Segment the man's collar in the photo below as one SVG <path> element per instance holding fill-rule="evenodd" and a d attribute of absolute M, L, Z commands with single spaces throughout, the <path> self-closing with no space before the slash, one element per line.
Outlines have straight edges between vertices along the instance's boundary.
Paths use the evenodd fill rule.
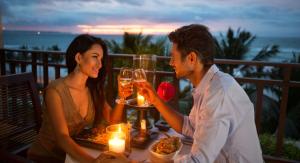
<path fill-rule="evenodd" d="M 206 73 L 199 83 L 195 88 L 193 88 L 192 92 L 193 96 L 194 94 L 198 94 L 204 91 L 205 86 L 210 82 L 216 72 L 217 73 L 219 71 L 218 67 L 214 64 L 213 64 Z"/>

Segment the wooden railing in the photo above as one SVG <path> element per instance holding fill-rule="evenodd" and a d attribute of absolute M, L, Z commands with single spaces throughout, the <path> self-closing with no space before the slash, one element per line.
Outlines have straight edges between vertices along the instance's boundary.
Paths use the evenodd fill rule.
<path fill-rule="evenodd" d="M 234 66 L 239 65 L 254 66 L 258 68 L 269 66 L 283 69 L 283 79 L 275 79 L 277 80 L 269 79 L 240 77 L 234 77 L 240 83 L 250 83 L 256 85 L 257 100 L 255 104 L 255 121 L 258 133 L 260 133 L 261 124 L 260 122 L 262 113 L 263 95 L 264 86 L 278 86 L 282 88 L 282 94 L 280 106 L 280 114 L 277 132 L 276 151 L 276 156 L 280 156 L 282 152 L 284 136 L 287 107 L 289 89 L 296 87 L 300 88 L 300 81 L 290 81 L 291 74 L 293 69 L 300 69 L 300 64 L 288 63 L 274 63 L 270 62 L 248 61 L 234 60 L 220 59 L 216 59 L 215 63 L 219 65 Z M 64 52 L 35 51 L 8 49 L 0 49 L 1 75 L 16 73 L 16 68 L 19 67 L 21 72 L 26 72 L 26 66 L 31 64 L 31 68 L 37 83 L 41 83 L 43 88 L 49 83 L 49 68 L 54 68 L 54 75 L 55 79 L 61 76 L 60 69 L 66 69 L 66 64 L 49 63 L 48 58 L 52 55 L 64 55 Z M 109 56 L 107 86 L 107 90 L 114 90 L 114 84 L 115 80 L 113 76 L 119 71 L 119 67 L 113 67 L 114 60 L 117 59 L 132 60 L 134 55 L 124 54 L 110 54 Z M 160 83 L 161 78 L 168 76 L 173 78 L 173 83 L 176 89 L 175 108 L 178 107 L 179 81 L 173 72 L 167 71 L 156 71 L 156 83 Z M 9 59 L 8 55 L 16 55 L 28 55 L 30 56 L 28 60 L 18 60 L 13 58 Z M 38 76 L 42 75 L 37 73 L 37 67 L 41 65 L 43 72 L 43 80 L 38 80 Z M 109 103 L 113 103 L 115 96 L 111 91 L 107 94 Z M 157 63 L 166 62 L 171 58 L 159 56 L 156 58 L 158 59 Z"/>

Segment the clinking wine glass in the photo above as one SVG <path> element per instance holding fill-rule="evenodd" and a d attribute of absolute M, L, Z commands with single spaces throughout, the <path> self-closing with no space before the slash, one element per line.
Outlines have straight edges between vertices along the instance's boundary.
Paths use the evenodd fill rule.
<path fill-rule="evenodd" d="M 131 92 L 133 92 L 132 81 L 133 73 L 132 69 L 128 68 L 124 67 L 126 68 L 121 68 L 119 76 L 119 81 L 120 87 L 123 87 L 121 91 L 121 95 L 122 93 L 123 95 L 121 98 L 117 99 L 116 98 L 116 103 L 121 104 L 126 104 L 127 102 L 125 98 L 124 97 L 124 93 L 126 92 L 123 92 L 123 88 L 126 87 L 131 87 Z"/>
<path fill-rule="evenodd" d="M 138 86 L 139 84 L 140 83 L 145 82 L 147 81 L 147 77 L 145 72 L 144 69 L 140 68 L 139 69 L 135 69 L 133 72 L 133 80 L 137 85 Z M 138 92 L 137 99 L 138 97 L 137 101 L 138 100 L 137 102 L 139 106 L 149 106 L 149 104 L 147 100 L 143 98 Z M 139 98 L 142 98 L 143 104 L 139 104 L 140 100 L 139 102 Z M 138 89 L 140 88 L 136 88 Z M 141 97 L 139 97 L 140 95 Z"/>

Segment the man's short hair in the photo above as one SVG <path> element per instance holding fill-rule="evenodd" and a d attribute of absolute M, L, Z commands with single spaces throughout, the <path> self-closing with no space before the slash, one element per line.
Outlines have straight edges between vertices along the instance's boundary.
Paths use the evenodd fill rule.
<path fill-rule="evenodd" d="M 215 44 L 214 39 L 212 35 L 206 26 L 198 24 L 190 24 L 192 25 L 184 26 L 182 27 L 177 29 L 169 34 L 168 37 L 170 41 L 177 44 L 178 50 L 179 50 L 181 54 L 181 58 L 183 59 L 191 52 L 195 52 L 199 58 L 205 66 L 209 66 L 213 64 L 214 60 L 215 48 Z"/>

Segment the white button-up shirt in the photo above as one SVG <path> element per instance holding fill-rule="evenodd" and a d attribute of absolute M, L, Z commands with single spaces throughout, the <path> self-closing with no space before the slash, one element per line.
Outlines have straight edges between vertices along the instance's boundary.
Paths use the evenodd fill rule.
<path fill-rule="evenodd" d="M 184 121 L 182 130 L 182 134 L 193 138 L 194 140 L 191 150 L 191 153 L 175 159 L 175 162 L 186 163 L 190 163 L 194 162 L 201 163 L 225 162 L 236 163 L 259 163 L 263 162 L 261 149 L 256 129 L 254 118 L 254 108 L 249 98 L 241 86 L 229 75 L 220 71 L 214 64 L 207 72 L 201 81 L 192 93 L 194 101 L 194 104 L 190 113 L 189 116 L 184 116 Z"/>

